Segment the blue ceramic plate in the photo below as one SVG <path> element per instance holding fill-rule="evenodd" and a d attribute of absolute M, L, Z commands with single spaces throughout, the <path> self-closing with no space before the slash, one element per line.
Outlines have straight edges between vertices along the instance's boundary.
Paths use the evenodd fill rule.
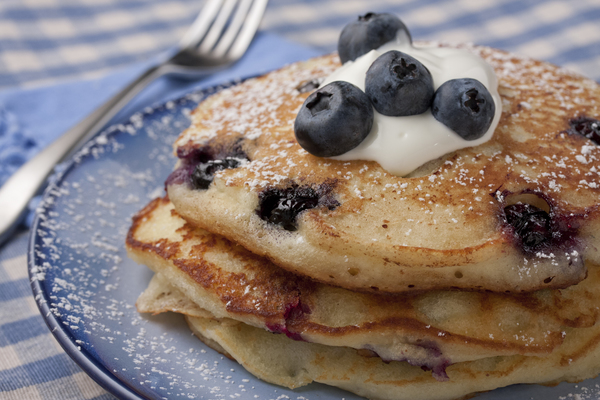
<path fill-rule="evenodd" d="M 218 89 L 214 88 L 194 93 L 134 115 L 124 124 L 114 126 L 95 138 L 63 171 L 46 192 L 32 231 L 29 254 L 29 263 L 34 292 L 42 313 L 52 332 L 68 354 L 94 379 L 107 390 L 122 399 L 358 399 L 350 393 L 316 383 L 294 391 L 263 382 L 255 378 L 236 363 L 211 350 L 193 336 L 181 316 L 172 314 L 153 316 L 137 314 L 135 307 L 136 298 L 146 287 L 152 275 L 148 268 L 138 265 L 127 258 L 124 243 L 132 215 L 155 197 L 164 195 L 163 183 L 175 163 L 170 144 L 189 123 L 189 113 L 200 100 Z M 579 394 L 579 400 L 596 398 L 596 379 L 578 385 L 564 384 L 551 388 L 534 385 L 519 385 L 482 394 L 476 397 L 481 400 L 549 400 L 570 399 Z"/>

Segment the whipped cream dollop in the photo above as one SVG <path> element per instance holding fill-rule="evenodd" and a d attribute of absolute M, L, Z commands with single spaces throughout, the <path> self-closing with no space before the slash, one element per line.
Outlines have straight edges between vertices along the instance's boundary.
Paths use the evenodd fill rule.
<path fill-rule="evenodd" d="M 434 118 L 430 107 L 425 113 L 411 116 L 386 116 L 375 111 L 374 121 L 370 132 L 364 141 L 357 147 L 341 155 L 329 158 L 343 161 L 356 160 L 365 160 L 376 161 L 386 170 L 394 175 L 403 176 L 408 174 L 425 163 L 455 150 L 479 145 L 491 139 L 500 119 L 502 109 L 497 78 L 492 67 L 481 58 L 465 49 L 438 47 L 434 45 L 413 45 L 402 31 L 395 40 L 352 61 L 347 62 L 324 80 L 322 87 L 334 81 L 347 81 L 365 91 L 365 75 L 372 63 L 381 55 L 390 50 L 397 50 L 412 56 L 428 68 L 432 76 L 435 90 L 445 82 L 452 79 L 471 78 L 480 81 L 489 91 L 495 104 L 495 115 L 487 132 L 479 139 L 468 141 Z"/>

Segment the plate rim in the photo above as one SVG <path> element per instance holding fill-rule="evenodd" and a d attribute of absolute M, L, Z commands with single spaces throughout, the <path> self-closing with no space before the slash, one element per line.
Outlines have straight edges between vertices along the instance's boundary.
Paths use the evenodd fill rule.
<path fill-rule="evenodd" d="M 68 356 L 92 379 L 109 393 L 122 400 L 148 400 L 124 381 L 120 379 L 103 365 L 88 351 L 76 343 L 74 337 L 66 331 L 59 318 L 52 311 L 48 304 L 50 300 L 45 289 L 47 281 L 38 279 L 33 275 L 36 268 L 36 244 L 39 237 L 37 233 L 42 221 L 42 216 L 52 209 L 44 207 L 40 210 L 36 210 L 34 218 L 30 228 L 27 246 L 27 261 L 28 275 L 34 299 L 43 320 L 54 337 Z M 204 88 L 191 88 L 183 94 L 166 96 L 161 100 L 140 110 L 131 112 L 119 120 L 112 121 L 90 139 L 67 160 L 57 165 L 58 172 L 53 173 L 47 180 L 47 185 L 42 194 L 40 204 L 45 204 L 45 202 L 67 177 L 72 170 L 83 160 L 93 156 L 88 150 L 100 144 L 94 141 L 100 136 L 113 137 L 122 134 L 128 134 L 126 127 L 134 124 L 131 119 L 134 115 L 148 116 L 162 109 L 168 109 L 167 103 L 190 101 L 196 103 L 195 108 L 198 104 L 209 96 L 222 90 L 236 85 L 257 75 L 243 78 L 227 80 L 221 83 Z M 191 99 L 195 95 L 199 95 L 200 99 Z"/>
<path fill-rule="evenodd" d="M 53 209 L 44 206 L 41 211 L 37 209 L 28 234 L 27 253 L 27 261 L 28 275 L 34 300 L 43 320 L 53 336 L 65 352 L 89 377 L 110 394 L 121 400 L 148 400 L 152 399 L 136 391 L 133 386 L 121 379 L 98 361 L 93 354 L 76 343 L 74 336 L 68 333 L 62 322 L 49 307 L 49 298 L 45 289 L 47 280 L 38 280 L 35 276 L 36 244 L 39 237 L 37 233 L 43 216 Z M 128 133 L 126 128 L 133 125 L 132 116 L 148 116 L 163 109 L 169 109 L 168 103 L 190 101 L 197 104 L 193 105 L 194 110 L 197 105 L 211 95 L 263 74 L 256 74 L 246 77 L 227 80 L 217 84 L 202 88 L 192 86 L 184 93 L 166 95 L 160 100 L 137 111 L 133 110 L 118 120 L 113 120 L 90 139 L 67 160 L 57 165 L 55 171 L 47 180 L 47 186 L 42 193 L 40 204 L 46 204 L 45 200 L 52 195 L 52 191 L 60 186 L 80 162 L 94 156 L 88 150 L 106 144 L 96 142 L 97 137 L 104 136 L 108 138 Z M 524 384 L 530 386 L 540 386 L 535 384 Z M 491 391 L 505 388 L 501 387 Z"/>

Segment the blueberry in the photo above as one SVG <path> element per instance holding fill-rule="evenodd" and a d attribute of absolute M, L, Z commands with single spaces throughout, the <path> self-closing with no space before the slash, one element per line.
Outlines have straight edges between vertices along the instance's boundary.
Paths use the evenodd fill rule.
<path fill-rule="evenodd" d="M 586 117 L 579 117 L 570 121 L 571 130 L 579 134 L 584 136 L 589 139 L 597 145 L 600 145 L 600 121 L 592 118 Z"/>
<path fill-rule="evenodd" d="M 432 107 L 432 113 L 436 120 L 445 125 L 466 140 L 475 140 L 483 136 L 489 128 L 494 117 L 495 111 L 495 106 L 491 95 L 482 83 L 474 79 L 465 78 L 447 81 L 438 88 L 434 95 Z"/>
<path fill-rule="evenodd" d="M 551 221 L 550 215 L 545 211 L 535 206 L 528 204 L 517 203 L 512 205 L 506 206 L 504 209 L 507 221 L 514 229 L 516 236 L 521 240 L 524 250 L 535 250 L 541 245 L 548 243 L 552 240 Z"/>
<path fill-rule="evenodd" d="M 221 160 L 211 160 L 199 163 L 194 169 L 191 175 L 192 186 L 196 189 L 207 189 L 214 178 L 215 173 L 225 169 L 236 168 L 241 165 L 240 159 L 239 159 L 229 157 Z"/>
<path fill-rule="evenodd" d="M 381 114 L 389 116 L 403 116 L 422 114 L 430 107 L 434 93 L 433 80 L 430 73 L 426 67 L 413 57 L 399 51 L 389 51 L 377 58 L 366 72 L 365 91 L 372 103 L 374 108 Z"/>
<path fill-rule="evenodd" d="M 373 124 L 374 112 L 371 103 L 363 91 L 349 82 L 341 81 L 335 81 L 313 92 L 305 101 L 297 115 L 294 126 L 296 138 L 299 144 L 308 152 L 319 157 L 327 157 L 341 155 L 358 146 L 366 137 L 369 133 Z"/>
<path fill-rule="evenodd" d="M 385 44 L 395 39 L 399 31 L 403 31 L 410 42 L 411 38 L 410 33 L 402 21 L 392 14 L 386 13 L 373 13 L 371 12 L 359 17 L 357 21 L 351 22 L 344 27 L 340 35 L 338 43 L 338 51 L 341 62 L 352 61 L 364 54 Z"/>
<path fill-rule="evenodd" d="M 326 182 L 316 187 L 312 187 L 307 185 L 300 186 L 295 184 L 285 188 L 279 188 L 271 187 L 266 189 L 259 194 L 259 205 L 257 212 L 260 218 L 272 224 L 280 226 L 286 230 L 291 231 L 297 231 L 297 216 L 303 211 L 320 206 L 326 207 L 331 210 L 335 209 L 340 203 L 332 197 L 333 184 Z"/>
<path fill-rule="evenodd" d="M 281 190 L 273 188 L 261 193 L 259 201 L 260 207 L 260 214 L 263 219 L 272 224 L 278 225 L 289 231 L 293 231 L 297 230 L 296 221 L 297 215 L 302 211 L 316 207 L 318 204 L 318 197 L 315 191 L 309 187 L 300 187 L 296 186 Z"/>
<path fill-rule="evenodd" d="M 312 91 L 316 89 L 320 86 L 320 82 L 316 79 L 312 79 L 314 80 L 308 80 L 301 83 L 296 88 L 296 90 L 300 93 L 304 93 Z"/>

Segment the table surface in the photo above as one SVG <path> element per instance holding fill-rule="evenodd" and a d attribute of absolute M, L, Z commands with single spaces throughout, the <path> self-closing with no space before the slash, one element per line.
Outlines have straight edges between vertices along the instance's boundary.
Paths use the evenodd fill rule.
<path fill-rule="evenodd" d="M 372 11 L 397 13 L 406 24 L 415 39 L 469 42 L 490 46 L 549 61 L 576 71 L 595 80 L 600 81 L 600 0 L 561 1 L 525 0 L 402 0 L 307 0 L 271 0 L 261 26 L 261 30 L 315 49 L 319 54 L 334 51 L 341 28 L 359 14 Z M 170 48 L 182 35 L 202 6 L 202 1 L 194 0 L 1 0 L 0 5 L 0 96 L 6 90 L 18 96 L 20 90 L 43 86 L 52 88 L 86 79 L 97 79 L 148 59 Z M 44 324 L 31 293 L 26 267 L 27 229 L 23 228 L 6 244 L 0 248 L 0 399 L 114 399 L 84 373 L 62 350 Z M 2 121 L 0 117 L 0 156 L 2 151 Z"/>
<path fill-rule="evenodd" d="M 369 10 L 394 12 L 400 16 L 417 39 L 469 42 L 491 46 L 545 60 L 567 67 L 596 80 L 600 79 L 600 2 L 596 0 L 480 0 L 476 1 L 466 0 L 353 0 L 271 0 L 260 28 L 326 52 L 335 50 L 338 36 L 342 27 L 357 15 Z M 148 57 L 175 44 L 201 8 L 201 0 L 3 0 L 0 4 L 0 87 L 47 84 L 67 79 L 95 76 Z"/>

